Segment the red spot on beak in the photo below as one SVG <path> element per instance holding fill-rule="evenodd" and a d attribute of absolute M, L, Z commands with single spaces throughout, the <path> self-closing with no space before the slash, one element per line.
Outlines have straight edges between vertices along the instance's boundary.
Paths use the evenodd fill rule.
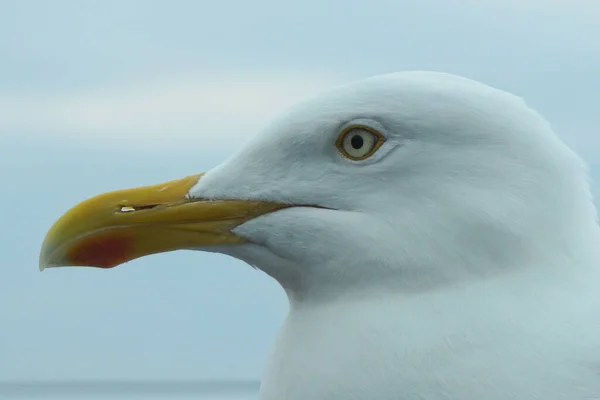
<path fill-rule="evenodd" d="M 91 266 L 102 268 L 111 268 L 123 263 L 130 259 L 132 241 L 130 237 L 117 235 L 113 232 L 104 236 L 97 236 L 85 238 L 72 249 L 69 253 L 68 258 L 74 265 Z"/>

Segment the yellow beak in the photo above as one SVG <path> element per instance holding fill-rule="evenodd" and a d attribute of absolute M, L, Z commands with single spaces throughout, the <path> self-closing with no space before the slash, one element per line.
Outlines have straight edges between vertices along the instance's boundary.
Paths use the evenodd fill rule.
<path fill-rule="evenodd" d="M 67 212 L 51 227 L 43 243 L 40 255 L 40 271 L 47 267 L 70 266 L 84 266 L 109 268 L 146 255 L 205 246 L 241 243 L 245 241 L 231 232 L 233 228 L 255 217 L 287 207 L 283 204 L 241 200 L 213 201 L 187 198 L 188 191 L 201 179 L 201 174 L 162 184 L 106 193 L 84 201 Z"/>

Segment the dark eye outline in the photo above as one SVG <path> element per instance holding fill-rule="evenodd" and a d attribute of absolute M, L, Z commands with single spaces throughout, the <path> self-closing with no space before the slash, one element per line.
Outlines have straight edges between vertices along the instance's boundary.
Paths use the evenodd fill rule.
<path fill-rule="evenodd" d="M 353 161 L 361 161 L 366 159 L 372 156 L 384 143 L 386 139 L 384 135 L 375 129 L 365 125 L 352 125 L 343 129 L 338 136 L 335 144 L 339 152 L 345 157 Z M 367 153 L 361 157 L 354 157 L 347 153 L 343 148 L 343 144 L 345 137 L 353 131 L 358 129 L 365 131 L 374 135 L 377 139 L 372 149 Z"/>

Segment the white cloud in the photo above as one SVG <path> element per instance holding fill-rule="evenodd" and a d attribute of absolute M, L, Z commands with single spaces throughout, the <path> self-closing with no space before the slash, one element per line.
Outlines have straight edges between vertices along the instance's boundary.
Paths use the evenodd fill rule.
<path fill-rule="evenodd" d="M 321 74 L 290 74 L 286 75 L 260 75 L 234 76 L 202 75 L 119 87 L 97 88 L 51 96 L 47 95 L 16 96 L 0 94 L 0 108 L 6 116 L 0 120 L 0 134 L 39 137 L 89 143 L 93 141 L 95 145 L 135 142 L 142 145 L 185 146 L 189 144 L 189 139 L 195 139 L 207 146 L 225 145 L 229 139 L 243 139 L 255 133 L 264 123 L 287 107 L 338 82 Z"/>
<path fill-rule="evenodd" d="M 119 86 L 89 88 L 67 93 L 34 93 L 27 95 L 0 93 L 0 139 L 27 141 L 46 140 L 68 142 L 74 146 L 101 147 L 135 144 L 146 148 L 180 148 L 195 144 L 207 150 L 229 148 L 234 140 L 239 144 L 258 132 L 268 121 L 286 108 L 303 99 L 342 82 L 342 78 L 323 73 L 253 74 L 208 74 L 132 83 Z M 546 116 L 564 140 L 587 159 L 593 159 L 600 151 L 600 139 L 596 138 L 596 127 L 593 122 L 584 123 L 578 119 L 571 120 L 562 116 L 559 120 L 550 114 Z"/>

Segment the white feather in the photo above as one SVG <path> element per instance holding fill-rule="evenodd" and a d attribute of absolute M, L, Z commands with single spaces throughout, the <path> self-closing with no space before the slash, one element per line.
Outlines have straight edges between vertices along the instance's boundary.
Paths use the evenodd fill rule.
<path fill-rule="evenodd" d="M 276 341 L 262 381 L 261 400 L 442 399 L 504 400 L 509 399 L 578 400 L 600 398 L 600 237 L 584 162 L 558 139 L 547 122 L 519 98 L 468 79 L 432 72 L 406 72 L 376 77 L 331 90 L 294 107 L 278 118 L 229 160 L 205 175 L 191 192 L 192 196 L 253 199 L 317 205 L 334 209 L 291 208 L 251 220 L 235 230 L 250 241 L 247 245 L 204 250 L 224 252 L 264 270 L 281 284 L 290 298 L 290 312 Z M 366 162 L 346 160 L 334 146 L 339 130 L 355 121 L 371 125 L 388 137 L 386 143 Z"/>

